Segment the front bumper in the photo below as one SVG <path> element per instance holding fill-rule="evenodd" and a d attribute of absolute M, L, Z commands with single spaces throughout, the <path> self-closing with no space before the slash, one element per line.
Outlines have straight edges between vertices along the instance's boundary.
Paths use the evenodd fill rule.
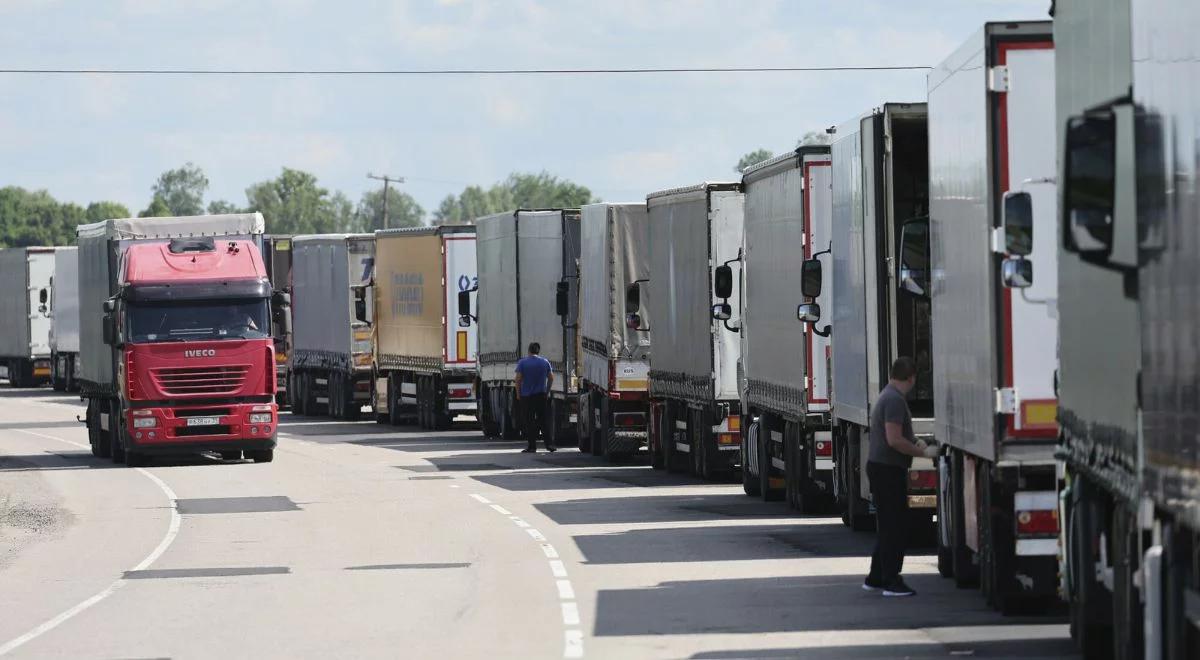
<path fill-rule="evenodd" d="M 278 409 L 275 403 L 245 403 L 241 404 L 136 408 L 126 411 L 127 442 L 139 452 L 153 453 L 157 450 L 170 451 L 190 451 L 252 449 L 274 448 L 278 422 Z M 154 419 L 154 426 L 138 427 L 136 420 Z M 269 421 L 251 421 L 251 416 L 269 416 Z"/>

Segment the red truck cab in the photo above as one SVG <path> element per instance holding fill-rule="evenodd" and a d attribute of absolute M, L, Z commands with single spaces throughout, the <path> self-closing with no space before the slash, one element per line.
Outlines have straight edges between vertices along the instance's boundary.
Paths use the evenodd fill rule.
<path fill-rule="evenodd" d="M 271 462 L 276 441 L 278 410 L 276 402 L 275 352 L 271 326 L 271 286 L 259 249 L 251 240 L 224 240 L 204 237 L 141 242 L 129 245 L 120 259 L 117 296 L 105 303 L 105 341 L 120 351 L 116 380 L 120 407 L 119 432 L 125 461 L 132 466 L 148 455 L 217 452 L 227 460 L 245 456 L 257 462 Z"/>

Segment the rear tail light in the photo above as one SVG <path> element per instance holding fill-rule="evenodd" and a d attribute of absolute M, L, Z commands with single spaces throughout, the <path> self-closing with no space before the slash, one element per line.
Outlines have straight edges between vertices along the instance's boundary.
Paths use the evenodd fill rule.
<path fill-rule="evenodd" d="M 728 427 L 730 431 L 735 432 L 739 432 L 741 429 L 741 420 L 740 416 L 734 415 L 728 417 Z"/>
<path fill-rule="evenodd" d="M 739 445 L 741 441 L 741 437 L 739 433 L 719 433 L 717 436 L 717 441 L 718 445 L 723 445 L 728 446 Z"/>
<path fill-rule="evenodd" d="M 462 388 L 452 387 L 448 389 L 448 396 L 455 399 L 470 398 L 472 395 L 472 391 L 470 387 Z"/>
<path fill-rule="evenodd" d="M 640 413 L 618 413 L 614 414 L 614 422 L 617 427 L 639 427 L 645 425 L 645 414 Z"/>
<path fill-rule="evenodd" d="M 1058 510 L 1026 510 L 1016 512 L 1016 523 L 1017 533 L 1021 535 L 1056 535 L 1059 531 Z"/>
<path fill-rule="evenodd" d="M 936 470 L 910 470 L 909 475 L 909 490 L 936 490 L 938 481 Z"/>
<path fill-rule="evenodd" d="M 833 454 L 832 442 L 825 440 L 819 440 L 814 443 L 815 451 L 815 455 L 820 458 L 830 458 Z"/>

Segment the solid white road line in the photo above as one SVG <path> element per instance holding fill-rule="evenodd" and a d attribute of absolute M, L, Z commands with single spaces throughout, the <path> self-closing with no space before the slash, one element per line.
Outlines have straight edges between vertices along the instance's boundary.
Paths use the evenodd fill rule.
<path fill-rule="evenodd" d="M 491 508 L 503 515 L 507 515 L 511 516 L 512 512 L 497 504 L 491 504 Z"/>
<path fill-rule="evenodd" d="M 575 602 L 565 602 L 561 604 L 562 617 L 564 624 L 570 626 L 575 626 L 580 625 L 580 617 L 577 605 Z"/>
<path fill-rule="evenodd" d="M 556 559 L 560 556 L 559 555 L 555 547 L 548 543 L 542 543 L 541 547 L 547 558 Z"/>
<path fill-rule="evenodd" d="M 103 590 L 20 636 L 11 640 L 0 647 L 0 656 L 3 656 L 50 631 L 105 599 L 126 583 L 122 579 L 117 579 Z M 141 467 L 135 470 L 155 483 L 167 497 L 171 506 L 171 516 L 168 530 L 158 545 L 140 562 L 130 570 L 135 571 L 145 570 L 163 555 L 178 535 L 181 519 L 176 506 L 177 497 L 173 490 L 159 478 Z M 20 433 L 64 443 L 83 449 L 91 449 L 87 445 L 49 435 L 18 429 L 12 429 Z"/>
<path fill-rule="evenodd" d="M 575 600 L 575 593 L 572 585 L 570 581 L 566 579 L 558 579 L 556 583 L 560 599 L 567 600 Z"/>
<path fill-rule="evenodd" d="M 484 504 L 491 504 L 491 501 L 481 494 L 473 493 L 469 495 L 474 499 Z"/>
<path fill-rule="evenodd" d="M 564 563 L 560 560 L 550 560 L 549 563 L 553 575 L 557 578 L 564 578 L 568 575 Z"/>
<path fill-rule="evenodd" d="M 582 631 L 575 629 L 569 629 L 564 631 L 565 640 L 564 641 L 564 658 L 583 658 L 583 636 Z"/>

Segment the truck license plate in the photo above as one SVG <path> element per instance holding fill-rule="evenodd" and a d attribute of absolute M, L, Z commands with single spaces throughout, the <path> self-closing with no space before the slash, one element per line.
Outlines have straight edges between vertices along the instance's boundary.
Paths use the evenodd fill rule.
<path fill-rule="evenodd" d="M 187 419 L 186 425 L 189 427 L 198 426 L 214 426 L 220 424 L 220 417 L 192 417 Z"/>

